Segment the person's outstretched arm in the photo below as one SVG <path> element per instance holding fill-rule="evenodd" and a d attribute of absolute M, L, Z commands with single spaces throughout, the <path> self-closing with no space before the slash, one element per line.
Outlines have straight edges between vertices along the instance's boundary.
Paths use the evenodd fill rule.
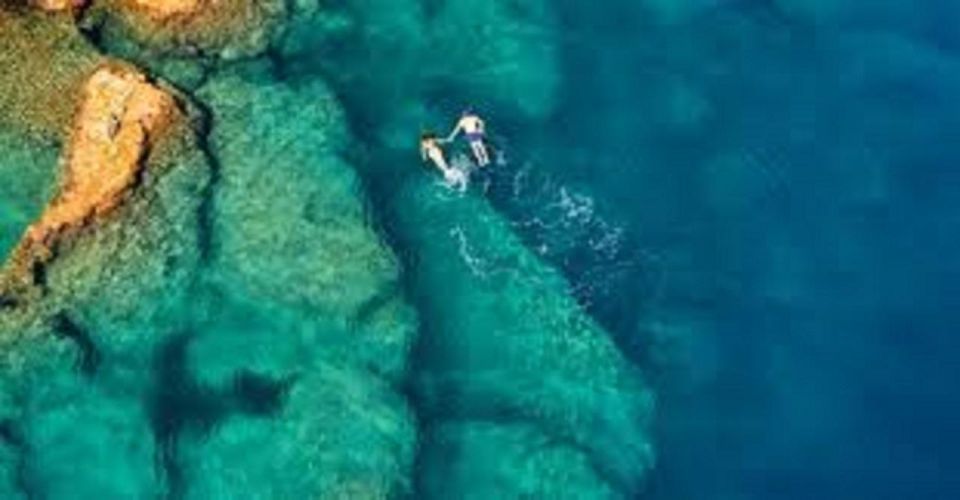
<path fill-rule="evenodd" d="M 456 138 L 457 134 L 458 135 L 462 128 L 462 123 L 460 122 L 459 121 L 449 136 L 444 139 L 444 142 L 449 142 Z"/>

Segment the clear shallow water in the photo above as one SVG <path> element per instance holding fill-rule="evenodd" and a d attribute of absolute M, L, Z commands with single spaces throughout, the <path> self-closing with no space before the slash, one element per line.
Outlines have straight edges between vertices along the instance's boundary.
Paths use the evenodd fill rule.
<path fill-rule="evenodd" d="M 957 7 L 933 1 L 921 9 L 903 2 L 699 1 L 609 2 L 602 6 L 559 0 L 515 5 L 506 18 L 490 6 L 428 2 L 413 10 L 375 1 L 347 2 L 366 28 L 331 37 L 308 22 L 267 59 L 235 64 L 193 95 L 214 113 L 207 154 L 217 162 L 202 241 L 189 240 L 160 283 L 183 292 L 118 321 L 111 316 L 123 293 L 71 307 L 55 329 L 62 337 L 94 339 L 77 374 L 47 384 L 42 369 L 22 384 L 23 407 L 6 405 L 3 428 L 25 452 L 0 448 L 22 487 L 51 496 L 157 493 L 176 498 L 234 498 L 238 493 L 290 497 L 369 486 L 439 498 L 546 491 L 584 497 L 616 494 L 654 498 L 953 498 L 959 464 L 950 452 L 960 400 L 954 393 L 959 268 L 950 262 L 958 246 L 954 133 L 960 121 Z M 467 195 L 445 190 L 418 166 L 411 147 L 417 130 L 445 128 L 467 102 L 487 116 L 503 163 L 476 177 Z M 450 40 L 464 20 L 477 12 L 494 20 L 478 39 Z M 657 394 L 653 472 L 645 429 L 650 396 L 636 380 L 649 380 Z M 50 355 L 50 374 L 74 361 L 57 343 L 37 350 Z M 614 345 L 644 372 L 644 379 L 621 376 Z M 17 214 L 38 209 L 44 183 L 37 177 Z M 92 441 L 130 450 L 118 458 L 93 452 Z M 71 469 L 80 459 L 97 465 L 104 477 Z M 325 474 L 300 474 L 318 462 Z M 70 432 L 83 420 L 87 433 Z"/>

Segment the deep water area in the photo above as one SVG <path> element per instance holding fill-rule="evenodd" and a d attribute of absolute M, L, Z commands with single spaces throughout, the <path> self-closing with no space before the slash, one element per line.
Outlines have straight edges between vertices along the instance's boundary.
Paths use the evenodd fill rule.
<path fill-rule="evenodd" d="M 0 249 L 11 252 L 60 186 L 71 108 L 67 82 L 98 57 L 127 61 L 177 97 L 191 131 L 174 155 L 144 157 L 148 169 L 115 212 L 78 230 L 34 276 L 37 292 L 20 297 L 0 287 L 0 499 L 601 498 L 684 500 L 849 499 L 948 499 L 960 496 L 960 405 L 959 380 L 960 253 L 960 93 L 960 4 L 946 0 L 606 0 L 456 0 L 230 1 L 219 16 L 237 24 L 186 25 L 178 31 L 140 20 L 119 1 L 95 0 L 74 14 L 39 14 L 19 2 L 0 2 L 0 62 L 11 70 L 0 81 Z M 445 135 L 468 106 L 486 118 L 495 162 L 478 170 L 462 140 L 446 146 L 452 164 L 472 173 L 467 190 L 454 190 L 420 159 L 416 141 L 427 129 Z"/>

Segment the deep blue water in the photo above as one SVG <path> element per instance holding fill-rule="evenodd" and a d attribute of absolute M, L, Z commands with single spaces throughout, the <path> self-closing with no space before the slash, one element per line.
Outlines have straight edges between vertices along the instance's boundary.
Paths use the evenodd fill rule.
<path fill-rule="evenodd" d="M 960 493 L 960 461 L 956 454 L 960 398 L 953 383 L 960 377 L 960 342 L 954 334 L 960 319 L 960 269 L 954 257 L 960 249 L 959 148 L 960 11 L 954 2 L 658 2 L 676 9 L 627 6 L 636 2 L 593 4 L 559 1 L 565 36 L 562 104 L 550 124 L 547 169 L 595 200 L 600 215 L 625 229 L 627 244 L 620 254 L 640 256 L 633 277 L 618 284 L 619 303 L 597 311 L 660 382 L 659 469 L 652 490 L 655 498 L 956 498 Z M 640 337 L 651 332 L 669 332 L 665 346 Z M 575 262 L 567 262 L 568 275 L 584 272 Z"/>

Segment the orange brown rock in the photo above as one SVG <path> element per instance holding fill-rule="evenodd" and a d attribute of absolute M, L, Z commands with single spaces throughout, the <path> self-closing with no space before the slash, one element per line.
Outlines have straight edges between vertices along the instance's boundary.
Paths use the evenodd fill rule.
<path fill-rule="evenodd" d="M 152 18 L 158 20 L 164 20 L 178 15 L 185 16 L 197 13 L 204 8 L 206 1 L 202 0 L 130 0 L 132 4 Z M 215 5 L 219 1 L 213 0 L 209 2 Z"/>
<path fill-rule="evenodd" d="M 42 10 L 49 12 L 66 12 L 81 8 L 87 3 L 87 0 L 31 0 L 31 5 Z"/>
<path fill-rule="evenodd" d="M 130 68 L 108 63 L 98 68 L 87 80 L 82 90 L 65 154 L 61 159 L 64 171 L 59 192 L 37 221 L 29 227 L 11 259 L 13 278 L 18 281 L 29 281 L 32 270 L 52 257 L 52 250 L 71 230 L 85 226 L 109 213 L 120 205 L 125 196 L 136 184 L 145 165 L 146 156 L 158 140 L 181 114 L 175 100 L 170 94 L 148 82 L 142 74 Z"/>
<path fill-rule="evenodd" d="M 199 52 L 226 58 L 253 56 L 265 50 L 269 41 L 269 36 L 284 17 L 287 8 L 285 0 L 101 0 L 93 4 L 93 8 L 105 14 L 105 18 L 121 24 L 130 36 L 144 44 L 165 51 Z"/>

